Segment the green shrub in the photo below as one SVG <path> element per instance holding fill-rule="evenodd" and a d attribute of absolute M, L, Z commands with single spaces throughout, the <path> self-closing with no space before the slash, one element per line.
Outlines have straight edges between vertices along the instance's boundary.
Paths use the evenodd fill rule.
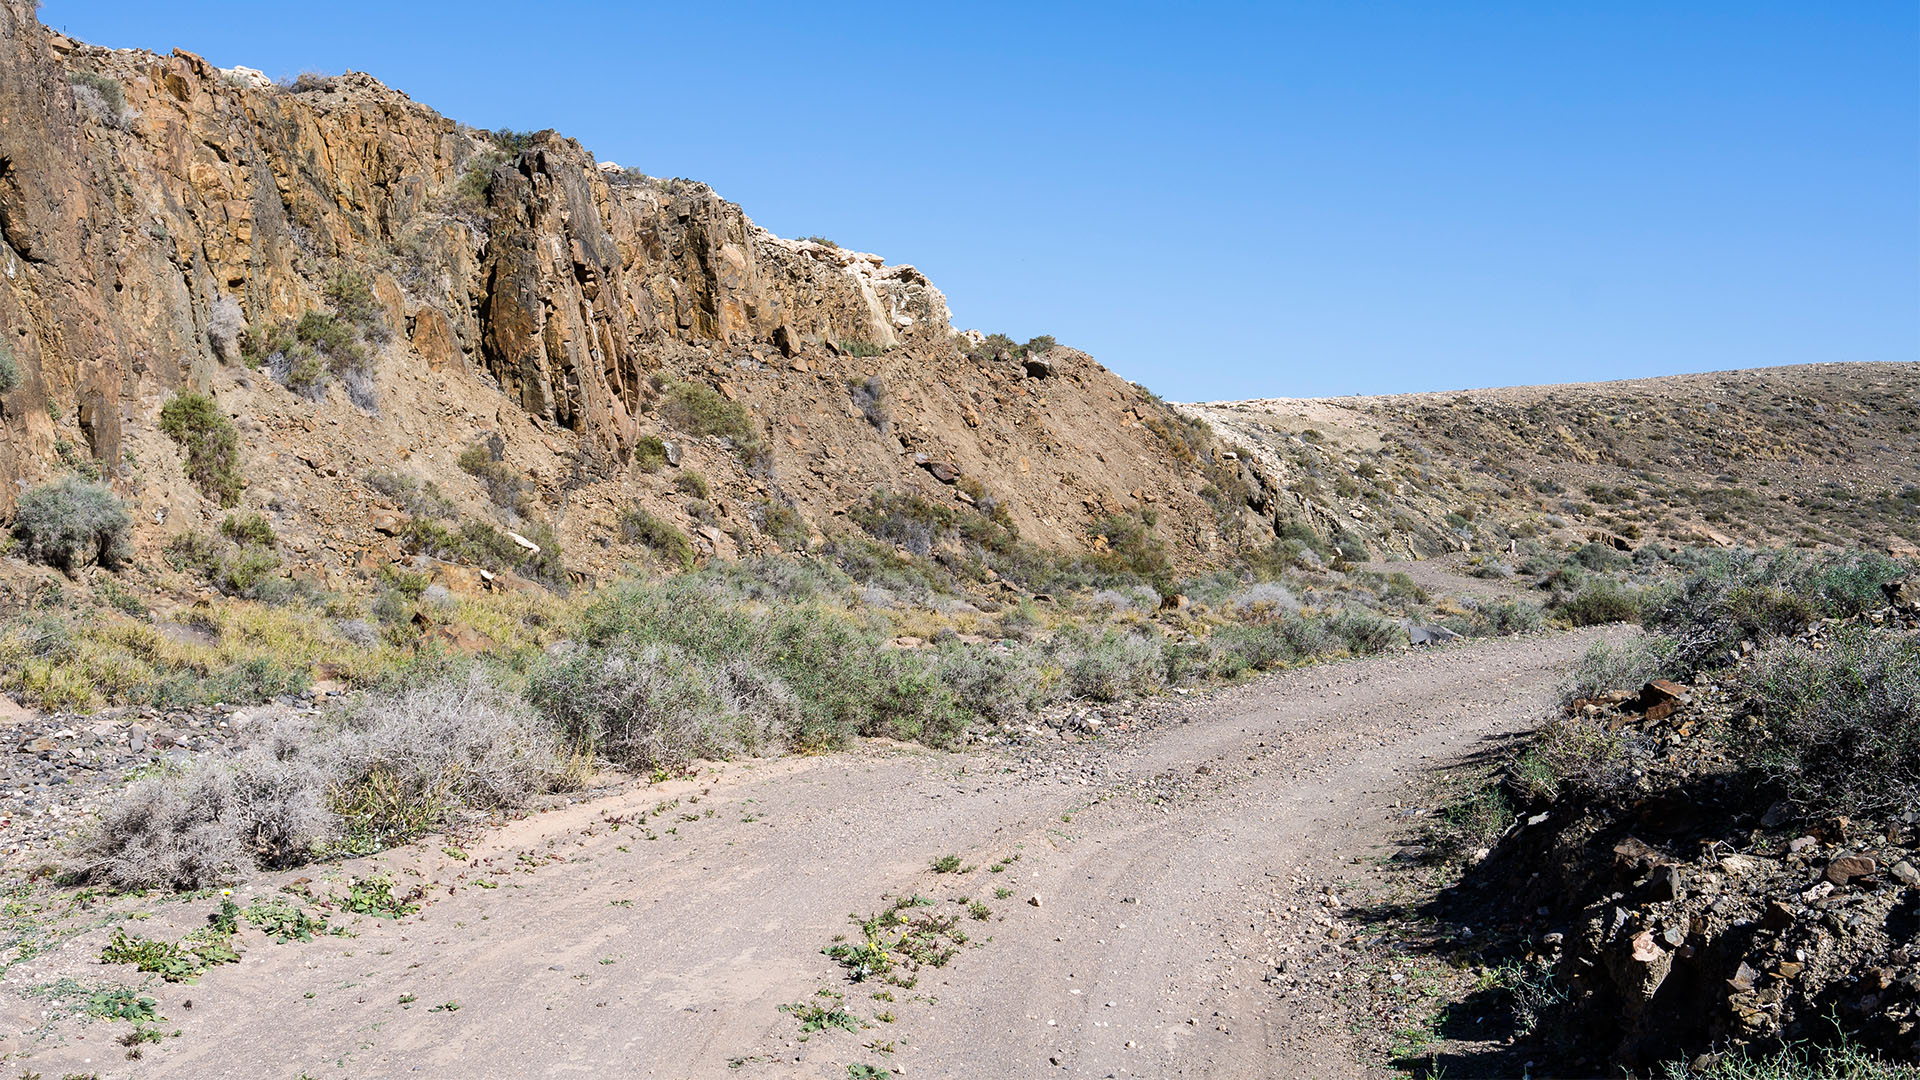
<path fill-rule="evenodd" d="M 1735 551 L 1713 555 L 1675 588 L 1660 591 L 1647 605 L 1646 623 L 1682 642 L 1680 659 L 1687 672 L 1716 663 L 1741 642 L 1791 634 L 1821 617 L 1849 617 L 1880 605 L 1879 585 L 1912 572 L 1903 564 L 1875 553 L 1853 551 L 1819 555 L 1792 551 Z"/>
<path fill-rule="evenodd" d="M 539 133 L 532 131 L 521 131 L 503 127 L 489 133 L 497 145 L 506 153 L 517 154 L 526 151 L 532 147 Z"/>
<path fill-rule="evenodd" d="M 684 470 L 675 477 L 674 485 L 677 490 L 695 499 L 704 500 L 710 498 L 711 493 L 709 483 L 701 473 L 691 470 Z"/>
<path fill-rule="evenodd" d="M 1405 634 L 1399 625 L 1392 621 L 1361 610 L 1345 608 L 1327 621 L 1327 630 L 1342 646 L 1349 655 L 1358 656 L 1370 655 L 1384 651 L 1405 640 Z"/>
<path fill-rule="evenodd" d="M 1585 698 L 1597 698 L 1612 693 L 1636 693 L 1648 680 L 1679 676 L 1678 642 L 1664 635 L 1649 634 L 1620 644 L 1600 641 L 1590 646 L 1575 666 L 1573 673 L 1562 694 L 1563 703 Z"/>
<path fill-rule="evenodd" d="M 529 688 L 530 699 L 574 751 L 603 757 L 626 766 L 647 769 L 676 768 L 697 757 L 723 758 L 785 740 L 792 732 L 775 730 L 773 710 L 741 711 L 723 692 L 716 669 L 672 644 L 628 642 L 578 651 L 535 672 Z M 761 675 L 762 700 L 786 697 L 786 691 L 770 676 Z"/>
<path fill-rule="evenodd" d="M 638 440 L 633 450 L 634 464 L 646 473 L 655 473 L 667 464 L 668 457 L 666 443 L 654 436 L 645 436 Z"/>
<path fill-rule="evenodd" d="M 121 499 L 105 487 L 70 477 L 56 483 L 39 486 L 20 496 L 13 530 L 24 546 L 26 556 L 70 572 L 93 561 L 111 570 L 126 558 L 131 523 Z"/>
<path fill-rule="evenodd" d="M 390 332 L 365 276 L 348 272 L 334 277 L 322 291 L 333 311 L 308 310 L 298 320 L 247 329 L 241 353 L 248 366 L 266 369 L 272 377 L 291 391 L 313 401 L 323 400 L 333 379 L 339 378 L 355 405 L 370 412 L 376 405 L 371 358 L 365 344 L 385 342 Z"/>
<path fill-rule="evenodd" d="M 1640 598 L 1637 594 L 1614 582 L 1602 579 L 1589 582 L 1575 594 L 1561 603 L 1558 611 L 1575 626 L 1590 626 L 1610 623 L 1637 621 L 1640 615 Z"/>
<path fill-rule="evenodd" d="M 521 514 L 529 513 L 531 508 L 524 486 L 522 474 L 503 461 L 503 448 L 496 443 L 483 443 L 470 446 L 461 452 L 456 462 L 461 469 L 479 480 L 495 506 Z"/>
<path fill-rule="evenodd" d="M 197 573 L 210 579 L 217 574 L 224 555 L 224 548 L 216 538 L 196 530 L 186 530 L 171 536 L 163 548 L 163 553 L 169 564 L 177 571 Z"/>
<path fill-rule="evenodd" d="M 783 550 L 799 550 L 806 547 L 809 536 L 804 520 L 796 509 L 786 503 L 770 499 L 760 504 L 755 514 L 763 534 Z"/>
<path fill-rule="evenodd" d="M 1165 544 L 1152 531 L 1155 523 L 1148 514 L 1127 513 L 1108 516 L 1092 528 L 1092 535 L 1106 543 L 1109 553 L 1107 561 L 1119 570 L 1150 580 L 1162 593 L 1171 591 L 1172 561 Z"/>
<path fill-rule="evenodd" d="M 952 643 L 941 646 L 934 661 L 941 681 L 951 690 L 959 708 L 985 722 L 1001 726 L 1023 726 L 1058 693 L 1059 671 L 1048 666 L 1036 648 L 1024 645 L 969 646 Z"/>
<path fill-rule="evenodd" d="M 375 342 L 384 342 L 389 335 L 384 312 L 373 291 L 370 278 L 364 274 L 350 271 L 336 274 L 321 291 L 336 316 L 358 329 L 365 340 Z M 343 349 L 350 343 L 340 339 L 338 329 L 329 331 L 334 337 L 334 346 Z"/>
<path fill-rule="evenodd" d="M 163 550 L 169 564 L 177 570 L 194 573 L 226 595 L 259 600 L 277 601 L 289 598 L 288 583 L 277 574 L 282 562 L 271 548 L 248 541 L 232 547 L 203 533 L 190 530 L 172 536 Z"/>
<path fill-rule="evenodd" d="M 1837 1045 L 1794 1043 L 1767 1053 L 1749 1047 L 1700 1057 L 1695 1064 L 1679 1060 L 1665 1065 L 1663 1080 L 1920 1080 L 1920 1065 L 1881 1057 L 1865 1047 L 1844 1039 Z"/>
<path fill-rule="evenodd" d="M 1105 702 L 1148 696 L 1158 691 L 1164 683 L 1165 669 L 1161 640 L 1157 636 L 1109 631 L 1095 639 L 1079 631 L 1068 634 L 1055 647 L 1057 659 L 1063 670 L 1066 688 L 1071 696 Z"/>
<path fill-rule="evenodd" d="M 665 386 L 660 412 L 667 421 L 693 436 L 715 436 L 727 439 L 743 457 L 752 458 L 761 452 L 761 441 L 751 418 L 743 406 L 726 398 L 708 385 L 685 381 L 673 381 Z"/>
<path fill-rule="evenodd" d="M 237 543 L 258 545 L 267 549 L 277 546 L 277 537 L 271 525 L 262 514 L 251 513 L 243 515 L 229 514 L 219 528 L 223 535 Z"/>
<path fill-rule="evenodd" d="M 1614 791 L 1632 781 L 1634 764 L 1621 737 L 1599 725 L 1574 718 L 1550 718 L 1506 768 L 1506 784 L 1525 805 L 1555 800 L 1569 786 L 1596 792 Z"/>
<path fill-rule="evenodd" d="M 188 391 L 174 395 L 164 406 L 160 415 L 160 429 L 185 452 L 187 477 L 206 497 L 225 507 L 237 505 L 243 484 L 239 471 L 238 437 L 234 427 L 210 396 Z"/>
<path fill-rule="evenodd" d="M 1540 605 L 1528 601 L 1512 598 L 1500 598 L 1481 602 L 1473 607 L 1487 634 L 1502 636 L 1538 630 L 1545 624 L 1545 614 Z"/>
<path fill-rule="evenodd" d="M 1838 633 L 1827 648 L 1817 652 L 1800 643 L 1784 643 L 1763 649 L 1752 669 L 1741 674 L 1740 685 L 1749 709 L 1764 722 L 1769 739 L 1748 749 L 1748 758 L 1784 786 L 1792 800 L 1810 813 L 1879 814 L 1920 806 L 1920 642 L 1855 629 Z"/>
<path fill-rule="evenodd" d="M 642 507 L 635 506 L 623 511 L 619 519 L 619 528 L 623 541 L 630 544 L 637 543 L 647 547 L 662 559 L 683 569 L 691 569 L 695 561 L 695 553 L 692 545 L 686 536 L 677 526 Z"/>
<path fill-rule="evenodd" d="M 20 370 L 10 348 L 5 344 L 0 342 L 0 396 L 19 388 L 22 382 Z"/>
<path fill-rule="evenodd" d="M 1273 618 L 1247 623 L 1230 623 L 1219 628 L 1208 640 L 1215 672 L 1226 677 L 1235 677 L 1250 671 L 1265 671 L 1330 653 L 1339 647 L 1340 638 L 1329 631 L 1328 623 L 1289 612 Z M 1361 632 L 1370 634 L 1375 628 L 1368 626 Z M 1385 626 L 1397 631 L 1390 623 Z"/>

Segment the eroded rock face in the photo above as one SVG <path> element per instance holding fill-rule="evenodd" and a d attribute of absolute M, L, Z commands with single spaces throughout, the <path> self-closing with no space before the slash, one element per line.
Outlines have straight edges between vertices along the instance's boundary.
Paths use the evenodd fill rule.
<path fill-rule="evenodd" d="M 212 391 L 249 430 L 250 475 L 321 518 L 358 502 L 363 471 L 398 463 L 451 489 L 469 480 L 450 465 L 462 442 L 494 428 L 516 431 L 512 454 L 540 489 L 539 508 L 572 543 L 601 538 L 623 502 L 666 497 L 621 468 L 641 437 L 685 445 L 733 506 L 783 501 L 817 524 L 881 487 L 973 501 L 958 480 L 981 481 L 1028 538 L 1050 545 L 1085 544 L 1089 522 L 1151 502 L 1163 513 L 1162 534 L 1185 555 L 1218 554 L 1222 542 L 1189 449 L 1170 447 L 1165 408 L 1077 351 L 1053 349 L 1042 381 L 1009 359 L 974 361 L 960 353 L 944 296 L 915 269 L 820 242 L 778 239 L 699 182 L 655 179 L 595 160 L 574 141 L 547 131 L 507 146 L 357 72 L 276 87 L 250 68 L 220 69 L 184 50 L 167 56 L 79 44 L 39 27 L 26 0 L 0 0 L 0 335 L 25 378 L 0 411 L 0 520 L 22 488 L 61 471 L 60 441 L 88 450 L 125 495 L 149 489 L 139 522 L 164 521 L 185 497 L 170 447 L 151 436 L 159 402 L 183 386 Z M 366 419 L 290 395 L 240 364 L 238 343 L 330 305 L 326 287 L 342 273 L 364 274 L 384 334 L 351 397 Z M 664 379 L 700 381 L 745 407 L 764 442 L 765 460 L 736 470 L 726 450 L 668 428 L 652 408 Z M 359 566 L 375 530 L 325 519 L 311 554 L 340 568 Z M 852 408 L 848 387 L 882 379 L 892 390 L 883 427 Z M 936 480 L 912 463 L 916 452 L 944 463 L 953 475 Z M 123 458 L 123 436 L 145 440 L 134 464 Z"/>
<path fill-rule="evenodd" d="M 911 267 L 887 266 L 878 257 L 772 236 L 703 185 L 682 181 L 662 182 L 598 168 L 576 143 L 548 134 L 538 146 L 494 171 L 491 186 L 492 231 L 483 255 L 482 343 L 487 365 L 526 410 L 564 425 L 600 434 L 622 448 L 629 444 L 646 374 L 661 367 L 665 343 L 685 338 L 733 347 L 767 344 L 792 357 L 811 346 L 853 341 L 882 349 L 902 344 L 916 328 L 943 345 L 949 318 L 944 296 Z"/>

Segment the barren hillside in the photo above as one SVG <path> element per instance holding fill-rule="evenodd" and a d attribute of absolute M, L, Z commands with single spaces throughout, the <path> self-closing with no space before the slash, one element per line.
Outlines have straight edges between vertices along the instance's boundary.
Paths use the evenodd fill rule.
<path fill-rule="evenodd" d="M 1282 502 L 1325 529 L 1346 530 L 1387 558 L 1457 550 L 1504 551 L 1517 539 L 1541 537 L 1583 542 L 1597 534 L 1631 546 L 1650 538 L 1678 544 L 1861 545 L 1911 557 L 1920 545 L 1920 363 L 1811 365 L 1599 383 L 1315 400 L 1276 398 L 1181 407 L 1239 450 L 1288 494 Z"/>

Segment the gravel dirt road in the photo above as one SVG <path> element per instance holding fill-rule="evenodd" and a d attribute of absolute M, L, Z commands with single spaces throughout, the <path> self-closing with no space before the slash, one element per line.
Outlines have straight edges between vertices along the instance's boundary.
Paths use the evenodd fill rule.
<path fill-rule="evenodd" d="M 210 970 L 198 985 L 154 984 L 169 1036 L 130 1061 L 116 1040 L 126 1025 L 69 1018 L 45 1027 L 45 1000 L 22 991 L 66 976 L 92 985 L 131 971 L 94 963 L 109 928 L 87 928 L 10 970 L 0 988 L 0 1015 L 16 1033 L 8 1067 L 120 1077 L 845 1077 L 860 1062 L 918 1077 L 1365 1077 L 1346 1016 L 1312 972 L 1339 969 L 1347 933 L 1325 888 L 1360 871 L 1406 829 L 1390 810 L 1430 773 L 1546 716 L 1562 669 L 1604 630 L 1487 641 L 1310 667 L 1146 710 L 1155 717 L 1097 737 L 951 753 L 874 743 L 843 755 L 728 764 L 693 779 L 617 791 L 483 833 L 459 853 L 426 843 L 337 869 L 429 884 L 426 910 L 403 920 L 357 919 L 356 936 L 282 945 L 245 930 L 243 962 Z M 892 897 L 916 892 L 957 914 L 959 897 L 986 902 L 990 918 L 962 920 L 973 940 L 946 967 L 925 969 L 913 990 L 850 982 L 820 950 Z M 147 902 L 141 932 L 163 937 L 201 924 L 212 900 Z M 834 1001 L 868 1025 L 856 1033 L 831 1028 L 807 1035 L 781 1004 Z M 296 874 L 252 881 L 239 898 L 271 892 Z M 973 870 L 934 874 L 930 862 L 950 853 Z"/>

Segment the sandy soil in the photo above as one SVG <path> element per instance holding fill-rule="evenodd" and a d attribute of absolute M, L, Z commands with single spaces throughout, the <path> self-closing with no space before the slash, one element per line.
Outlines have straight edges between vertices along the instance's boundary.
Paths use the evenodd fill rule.
<path fill-rule="evenodd" d="M 457 860 L 433 842 L 329 871 L 430 881 L 427 909 L 401 921 L 358 918 L 355 937 L 276 945 L 256 931 L 242 932 L 243 962 L 210 970 L 197 986 L 152 985 L 171 1036 L 127 1061 L 121 1024 L 70 1018 L 46 1026 L 43 1002 L 22 992 L 67 975 L 94 986 L 131 972 L 93 962 L 110 930 L 95 925 L 10 968 L 0 986 L 0 1020 L 15 1032 L 7 1068 L 120 1077 L 847 1077 L 849 1063 L 870 1062 L 912 1076 L 1364 1076 L 1344 1013 L 1325 994 L 1281 974 L 1345 963 L 1349 932 L 1324 904 L 1327 885 L 1351 878 L 1400 833 L 1388 810 L 1430 770 L 1545 716 L 1559 670 L 1603 630 L 1509 639 L 1311 667 L 1188 701 L 1140 730 L 1072 743 L 952 754 L 874 743 L 846 755 L 725 765 L 697 778 L 602 795 L 483 834 Z M 820 951 L 862 914 L 903 893 L 987 900 L 993 917 L 968 925 L 975 944 L 887 1004 L 845 977 Z M 827 987 L 870 1026 L 857 1034 L 832 1029 L 806 1037 L 779 1005 L 809 999 Z M 140 933 L 168 937 L 202 922 L 213 901 L 148 901 Z M 642 826 L 609 824 L 677 797 L 681 803 Z M 934 875 L 929 862 L 951 852 L 975 870 Z M 242 899 L 292 880 L 288 873 L 251 882 Z"/>

